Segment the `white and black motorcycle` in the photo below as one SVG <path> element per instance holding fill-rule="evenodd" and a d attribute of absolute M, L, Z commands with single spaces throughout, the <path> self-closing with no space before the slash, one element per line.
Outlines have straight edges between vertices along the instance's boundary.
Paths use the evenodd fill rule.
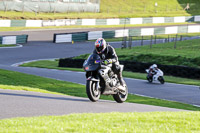
<path fill-rule="evenodd" d="M 125 82 L 125 86 L 124 90 L 119 89 L 120 83 L 118 79 L 116 73 L 115 75 L 111 68 L 112 66 L 112 64 L 105 65 L 101 59 L 99 55 L 95 54 L 91 54 L 85 62 L 84 61 L 83 67 L 86 72 L 86 79 L 87 77 L 86 84 L 86 92 L 89 99 L 94 102 L 98 101 L 101 95 L 101 94 L 106 95 L 112 95 L 115 101 L 119 103 L 120 103 L 124 102 L 127 98 L 128 94 L 128 89 Z M 121 69 L 121 73 L 123 70 L 123 65 L 120 65 Z"/>
<path fill-rule="evenodd" d="M 164 73 L 161 71 L 163 70 L 157 69 L 157 72 L 151 71 L 150 73 L 149 69 L 146 69 L 147 74 L 147 78 L 148 82 L 152 83 L 154 81 L 158 81 L 162 84 L 166 83 L 165 82 L 164 77 L 163 78 Z"/>

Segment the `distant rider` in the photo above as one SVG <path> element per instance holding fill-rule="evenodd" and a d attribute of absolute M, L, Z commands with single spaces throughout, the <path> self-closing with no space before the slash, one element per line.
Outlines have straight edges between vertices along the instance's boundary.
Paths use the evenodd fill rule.
<path fill-rule="evenodd" d="M 122 76 L 122 72 L 119 70 L 121 69 L 119 64 L 118 57 L 116 54 L 115 49 L 113 47 L 106 43 L 106 41 L 102 38 L 100 38 L 96 40 L 95 45 L 95 50 L 92 52 L 99 55 L 102 60 L 103 60 L 105 65 L 113 63 L 112 64 L 112 69 L 115 74 L 117 74 L 117 76 L 121 85 L 119 88 L 123 90 L 125 89 L 124 85 L 124 81 Z"/>
<path fill-rule="evenodd" d="M 159 70 L 156 64 L 152 64 L 154 65 L 151 65 L 149 69 L 149 74 L 150 72 L 153 76 L 153 79 L 156 80 L 158 80 L 156 79 L 160 76 L 158 75 L 157 75 Z"/>

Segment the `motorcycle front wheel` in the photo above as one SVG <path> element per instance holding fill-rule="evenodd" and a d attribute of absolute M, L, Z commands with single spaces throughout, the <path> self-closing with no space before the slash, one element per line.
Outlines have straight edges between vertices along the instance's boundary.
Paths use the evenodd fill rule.
<path fill-rule="evenodd" d="M 158 79 L 162 85 L 163 84 L 165 83 L 164 78 L 160 76 L 159 78 L 158 76 Z"/>
<path fill-rule="evenodd" d="M 149 83 L 152 83 L 153 80 L 151 76 L 147 76 L 147 79 Z"/>
<path fill-rule="evenodd" d="M 86 86 L 86 92 L 89 99 L 93 102 L 95 102 L 99 100 L 101 94 L 99 88 L 98 90 L 98 86 L 97 83 L 99 82 L 93 81 L 88 80 Z"/>
<path fill-rule="evenodd" d="M 122 103 L 125 102 L 128 96 L 128 88 L 129 87 L 125 86 L 126 87 L 125 92 L 118 92 L 118 93 L 113 95 L 114 100 L 118 103 Z"/>

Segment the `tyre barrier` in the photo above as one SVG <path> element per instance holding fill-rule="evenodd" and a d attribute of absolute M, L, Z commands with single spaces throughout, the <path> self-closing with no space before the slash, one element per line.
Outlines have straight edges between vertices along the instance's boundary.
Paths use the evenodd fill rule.
<path fill-rule="evenodd" d="M 118 18 L 100 19 L 66 19 L 48 20 L 0 20 L 0 27 L 37 27 L 56 26 L 71 26 L 76 25 L 80 26 L 80 25 L 84 26 L 88 26 L 111 25 L 125 25 L 123 24 L 130 25 L 147 24 L 174 23 L 174 24 L 178 23 L 182 23 L 189 22 L 187 23 L 194 22 L 200 22 L 200 15 L 196 15 L 194 16 L 185 16 L 167 17 L 153 17 L 135 18 Z M 1 4 L 1 0 L 0 2 Z"/>
<path fill-rule="evenodd" d="M 196 24 L 194 25 L 173 26 L 156 27 L 152 28 L 141 28 L 137 27 L 133 29 L 121 29 L 110 31 L 92 31 L 86 32 L 68 33 L 58 33 L 60 34 L 55 33 L 54 36 L 53 42 L 56 43 L 70 43 L 74 42 L 91 40 L 95 40 L 98 38 L 115 38 L 131 36 L 142 36 L 161 35 L 168 35 L 172 34 L 191 33 L 199 33 L 200 31 L 200 24 Z"/>
<path fill-rule="evenodd" d="M 0 36 L 0 44 L 6 44 L 4 45 L 15 44 L 23 44 L 27 43 L 28 39 L 28 35 L 11 35 L 7 36 Z"/>
<path fill-rule="evenodd" d="M 200 79 L 200 69 L 198 68 L 189 67 L 183 66 L 169 65 L 165 65 L 157 64 L 159 69 L 160 68 L 163 71 L 165 75 L 175 76 L 178 77 L 187 78 L 196 79 Z M 145 63 L 130 61 L 119 61 L 121 62 L 119 63 L 124 65 L 124 70 L 133 72 L 137 72 L 146 73 L 145 70 L 146 69 L 147 69 L 153 64 L 151 63 Z M 82 68 L 82 66 L 85 60 L 83 59 L 78 59 L 67 58 L 63 59 L 59 59 L 59 63 L 58 66 L 61 67 L 67 67 L 78 68 Z"/>

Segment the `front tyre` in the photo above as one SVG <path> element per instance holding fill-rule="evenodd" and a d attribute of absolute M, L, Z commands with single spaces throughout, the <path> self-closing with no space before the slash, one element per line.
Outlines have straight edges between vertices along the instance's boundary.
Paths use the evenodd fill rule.
<path fill-rule="evenodd" d="M 119 91 L 118 93 L 113 95 L 114 100 L 118 103 L 122 103 L 125 102 L 128 96 L 128 88 L 129 87 L 125 86 L 126 90 L 125 88 L 125 92 L 123 92 Z"/>
<path fill-rule="evenodd" d="M 158 79 L 162 85 L 163 84 L 165 83 L 165 82 L 163 77 L 161 75 Z"/>
<path fill-rule="evenodd" d="M 153 79 L 151 78 L 153 77 L 148 75 L 147 78 L 148 82 L 151 83 L 152 83 Z"/>
<path fill-rule="evenodd" d="M 93 102 L 95 102 L 99 100 L 101 94 L 99 88 L 98 90 L 98 86 L 96 81 L 87 80 L 86 88 L 86 92 L 89 99 Z"/>

